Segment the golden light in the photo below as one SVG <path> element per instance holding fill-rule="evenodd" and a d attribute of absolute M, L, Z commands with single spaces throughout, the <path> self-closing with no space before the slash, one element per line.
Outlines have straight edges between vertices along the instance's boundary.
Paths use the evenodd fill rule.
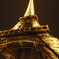
<path fill-rule="evenodd" d="M 11 29 L 14 30 L 15 30 L 19 28 L 20 25 L 21 27 L 21 22 L 19 22 Z"/>
<path fill-rule="evenodd" d="M 33 15 L 35 14 L 34 9 L 34 0 L 30 0 L 26 11 L 24 15 L 24 16 L 28 16 Z"/>
<path fill-rule="evenodd" d="M 56 38 L 52 37 L 50 38 L 46 38 L 42 40 L 50 46 L 50 48 L 52 48 L 58 55 L 59 53 L 59 40 Z"/>
<path fill-rule="evenodd" d="M 35 27 L 39 27 L 41 25 L 35 20 L 33 20 L 32 23 L 33 25 L 31 26 Z"/>

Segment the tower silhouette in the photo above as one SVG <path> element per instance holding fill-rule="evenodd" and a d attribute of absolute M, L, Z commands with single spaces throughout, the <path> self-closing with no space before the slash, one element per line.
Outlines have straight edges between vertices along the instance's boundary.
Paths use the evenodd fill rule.
<path fill-rule="evenodd" d="M 38 21 L 38 17 L 39 16 L 35 15 L 34 6 L 34 0 L 30 0 L 26 11 L 24 15 L 24 16 L 19 18 L 19 22 L 12 28 L 9 30 L 0 31 L 0 54 L 1 54 L 7 58 L 5 59 L 59 59 L 59 42 L 58 38 L 53 37 L 50 33 L 50 29 L 49 29 L 48 25 L 40 25 Z"/>

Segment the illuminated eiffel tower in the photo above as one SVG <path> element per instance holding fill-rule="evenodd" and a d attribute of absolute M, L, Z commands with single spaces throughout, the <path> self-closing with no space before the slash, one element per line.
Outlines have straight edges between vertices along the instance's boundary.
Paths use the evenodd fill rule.
<path fill-rule="evenodd" d="M 40 25 L 38 21 L 38 17 L 39 16 L 35 15 L 34 8 L 34 0 L 30 0 L 28 6 L 28 7 L 24 15 L 24 16 L 19 18 L 19 21 L 12 29 L 8 30 L 0 31 L 0 54 L 6 57 L 6 59 L 59 59 L 59 40 L 51 35 L 50 36 L 50 31 L 48 25 Z"/>

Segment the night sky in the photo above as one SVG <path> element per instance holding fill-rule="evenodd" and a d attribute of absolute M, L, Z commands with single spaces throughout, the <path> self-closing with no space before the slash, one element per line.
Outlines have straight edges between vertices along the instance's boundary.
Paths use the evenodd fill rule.
<path fill-rule="evenodd" d="M 35 14 L 38 15 L 39 21 L 40 24 L 43 25 L 49 25 L 50 31 L 52 35 L 58 38 L 59 38 L 59 0 L 35 0 Z M 18 21 L 19 17 L 22 17 L 24 14 L 26 10 L 29 0 L 0 0 L 0 30 L 7 30 L 13 27 L 19 20 Z M 0 57 L 0 59 L 1 59 L 1 58 Z"/>

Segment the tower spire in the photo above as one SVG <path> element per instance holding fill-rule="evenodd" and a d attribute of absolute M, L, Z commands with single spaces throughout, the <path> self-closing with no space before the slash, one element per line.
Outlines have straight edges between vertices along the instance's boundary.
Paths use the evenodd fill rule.
<path fill-rule="evenodd" d="M 24 15 L 25 16 L 34 15 L 35 14 L 34 9 L 34 0 L 29 0 L 29 3 L 26 11 Z"/>

